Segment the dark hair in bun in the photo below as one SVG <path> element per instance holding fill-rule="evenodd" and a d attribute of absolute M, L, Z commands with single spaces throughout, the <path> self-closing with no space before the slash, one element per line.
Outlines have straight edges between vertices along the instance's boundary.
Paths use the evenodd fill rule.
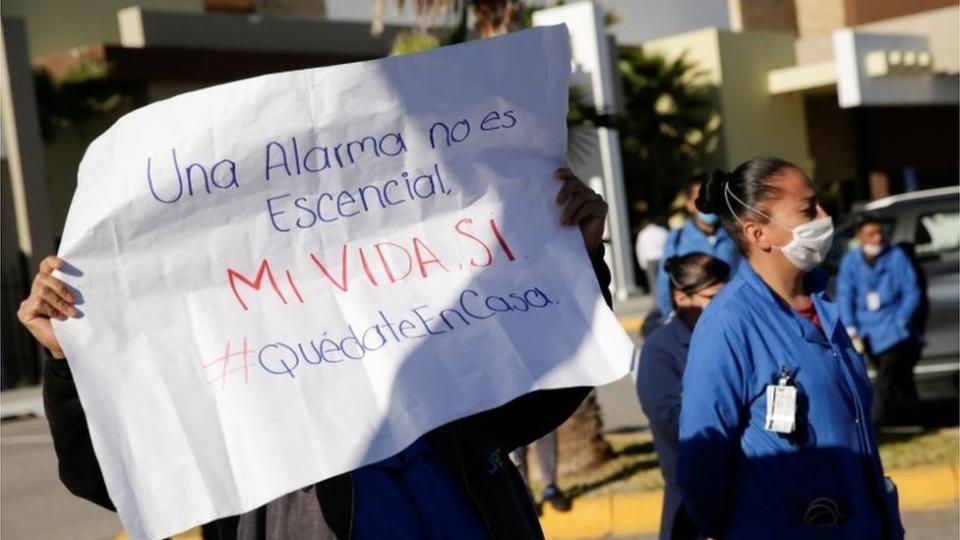
<path fill-rule="evenodd" d="M 695 203 L 698 210 L 705 213 L 721 215 L 722 209 L 718 207 L 718 202 L 722 207 L 723 203 L 723 194 L 724 184 L 728 181 L 729 175 L 725 172 L 720 170 L 716 170 L 709 175 L 701 187 L 700 193 Z"/>
<path fill-rule="evenodd" d="M 692 194 L 694 187 L 700 186 L 701 188 L 708 181 L 709 175 L 702 173 L 696 174 L 689 177 L 684 186 L 684 192 L 688 197 Z"/>
<path fill-rule="evenodd" d="M 696 204 L 697 209 L 702 212 L 716 214 L 742 254 L 746 255 L 747 245 L 741 234 L 740 221 L 747 219 L 766 224 L 767 218 L 751 210 L 759 207 L 762 202 L 777 196 L 779 190 L 772 182 L 786 169 L 800 169 L 791 162 L 775 157 L 758 157 L 744 162 L 730 173 L 715 171 L 701 188 Z"/>
<path fill-rule="evenodd" d="M 681 256 L 668 258 L 664 263 L 664 271 L 668 274 L 671 285 L 671 290 L 683 292 L 684 294 L 691 295 L 710 286 L 728 281 L 730 274 L 730 267 L 726 262 L 707 254 L 700 252 L 692 252 Z"/>

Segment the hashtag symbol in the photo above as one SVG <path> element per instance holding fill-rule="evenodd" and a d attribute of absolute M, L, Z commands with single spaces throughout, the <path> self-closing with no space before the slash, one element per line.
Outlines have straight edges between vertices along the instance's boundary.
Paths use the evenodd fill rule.
<path fill-rule="evenodd" d="M 221 367 L 219 376 L 207 381 L 208 386 L 219 381 L 222 389 L 225 389 L 226 380 L 228 375 L 242 371 L 244 376 L 244 384 L 249 383 L 249 350 L 246 337 L 242 343 L 242 350 L 238 352 L 231 352 L 231 341 L 227 341 L 223 355 L 207 363 L 202 364 L 203 369 L 206 370 L 219 364 Z M 239 360 L 231 361 L 239 357 Z"/>

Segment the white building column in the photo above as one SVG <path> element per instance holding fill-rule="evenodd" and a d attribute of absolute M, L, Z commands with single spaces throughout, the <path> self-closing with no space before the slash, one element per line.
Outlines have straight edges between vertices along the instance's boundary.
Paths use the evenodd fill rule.
<path fill-rule="evenodd" d="M 611 51 L 611 43 L 604 26 L 602 8 L 595 2 L 578 2 L 562 6 L 537 10 L 532 17 L 535 26 L 565 23 L 571 36 L 573 72 L 571 84 L 578 86 L 584 91 L 586 99 L 602 113 L 616 113 L 615 50 Z M 604 239 L 610 246 L 607 255 L 613 278 L 612 291 L 617 300 L 624 300 L 637 292 L 633 269 L 633 245 L 631 238 L 618 131 L 611 128 L 595 128 L 597 154 L 588 170 L 577 170 L 578 174 L 584 175 L 591 187 L 603 195 L 609 206 L 609 213 Z"/>
<path fill-rule="evenodd" d="M 9 168 L 19 247 L 29 262 L 29 273 L 35 272 L 41 259 L 54 251 L 53 235 L 51 228 L 48 189 L 46 178 L 44 146 L 42 141 L 32 75 L 30 68 L 25 25 L 21 19 L 2 18 L 0 53 L 2 57 L 2 71 L 0 75 L 0 94 L 4 152 Z"/>

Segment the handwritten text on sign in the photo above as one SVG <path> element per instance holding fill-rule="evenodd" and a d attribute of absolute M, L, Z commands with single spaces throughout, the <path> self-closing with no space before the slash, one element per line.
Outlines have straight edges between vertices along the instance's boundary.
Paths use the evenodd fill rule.
<path fill-rule="evenodd" d="M 82 294 L 84 318 L 55 324 L 72 368 L 108 489 L 127 530 L 141 537 L 164 537 L 215 518 L 249 511 L 293 490 L 388 457 L 439 425 L 504 404 L 532 390 L 608 383 L 626 374 L 631 344 L 603 303 L 577 229 L 560 226 L 552 171 L 564 161 L 569 54 L 566 30 L 557 26 L 405 57 L 259 77 L 178 96 L 126 115 L 88 148 L 59 254 L 75 268 L 62 276 Z"/>

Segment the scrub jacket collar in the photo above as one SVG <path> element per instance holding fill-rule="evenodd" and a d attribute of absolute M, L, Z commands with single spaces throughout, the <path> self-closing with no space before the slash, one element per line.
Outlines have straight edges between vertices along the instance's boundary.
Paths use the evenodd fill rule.
<path fill-rule="evenodd" d="M 811 322 L 800 315 L 778 296 L 773 291 L 754 270 L 747 261 L 738 272 L 738 277 L 746 281 L 747 285 L 754 289 L 768 306 L 780 311 L 795 325 L 797 331 L 805 340 L 829 346 L 840 325 L 839 313 L 836 305 L 830 302 L 826 294 L 826 287 L 828 279 L 826 272 L 819 268 L 814 269 L 805 276 L 804 285 L 812 300 L 823 327 L 823 332 Z"/>

